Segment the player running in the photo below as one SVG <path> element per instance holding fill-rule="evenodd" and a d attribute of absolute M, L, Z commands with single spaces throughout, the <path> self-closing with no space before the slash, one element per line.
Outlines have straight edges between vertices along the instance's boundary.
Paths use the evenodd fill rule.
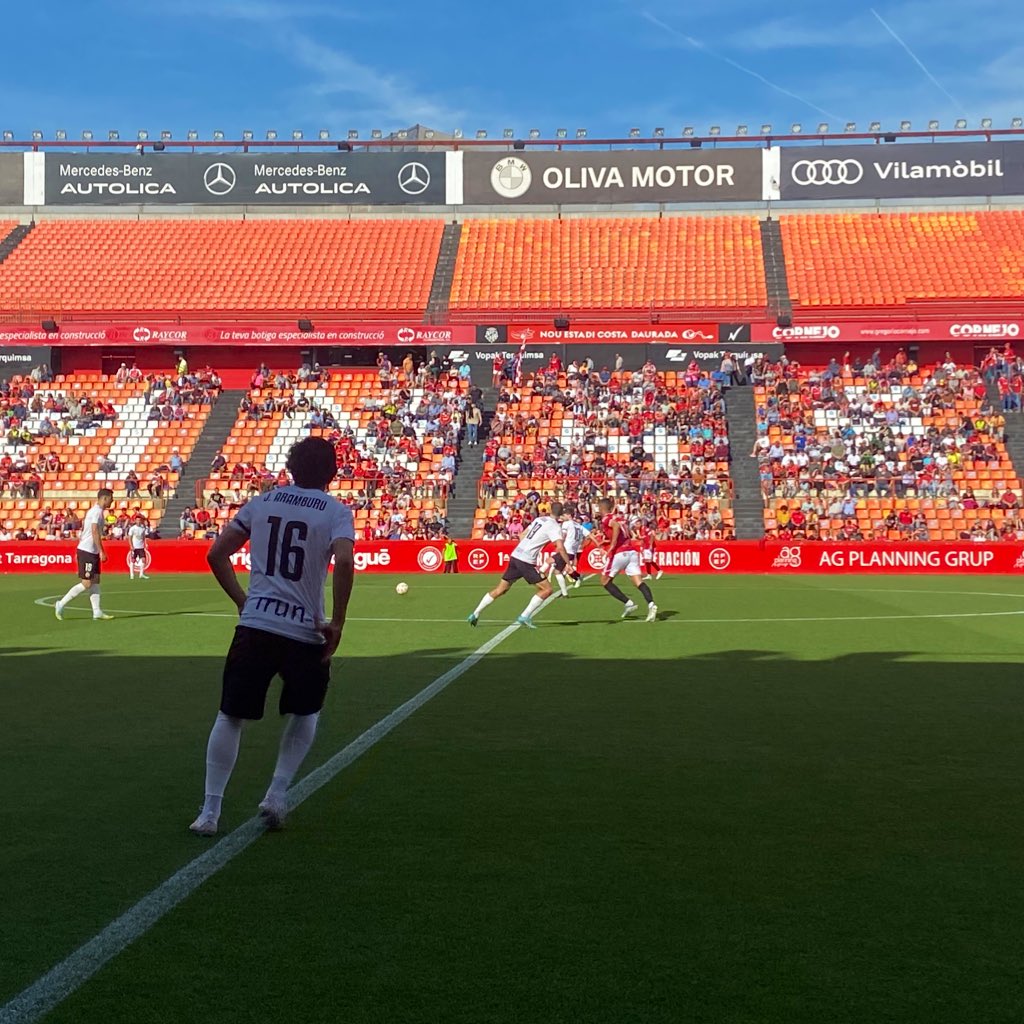
<path fill-rule="evenodd" d="M 240 619 L 224 665 L 220 709 L 208 739 L 204 804 L 190 831 L 202 836 L 216 835 L 223 795 L 236 762 L 244 721 L 262 719 L 268 687 L 276 674 L 283 679 L 279 710 L 286 718 L 271 784 L 258 810 L 269 828 L 280 828 L 287 813 L 287 790 L 312 745 L 330 679 L 330 660 L 340 642 L 353 582 L 353 516 L 349 509 L 324 492 L 337 471 L 334 447 L 324 438 L 308 437 L 292 446 L 286 464 L 295 484 L 275 489 L 243 506 L 214 542 L 206 558 L 218 583 L 239 609 Z M 230 557 L 249 541 L 252 568 L 247 593 L 239 586 Z M 325 622 L 323 599 L 325 581 L 332 556 L 334 560 L 332 618 Z"/>
<path fill-rule="evenodd" d="M 573 580 L 573 587 L 578 588 L 581 583 L 581 576 L 578 569 L 578 558 L 585 544 L 587 533 L 573 515 L 566 513 L 562 519 L 560 528 L 567 559 L 556 553 L 554 557 L 553 568 L 562 598 L 569 596 L 566 575 Z"/>
<path fill-rule="evenodd" d="M 97 502 L 85 516 L 76 551 L 79 582 L 70 589 L 54 606 L 55 617 L 63 621 L 63 611 L 66 604 L 83 593 L 88 593 L 94 620 L 109 620 L 114 617 L 104 613 L 101 607 L 100 586 L 101 564 L 108 560 L 103 541 L 106 512 L 114 501 L 113 490 L 103 487 L 97 494 Z"/>
<path fill-rule="evenodd" d="M 497 586 L 483 597 L 473 613 L 466 620 L 475 627 L 483 610 L 506 593 L 517 580 L 523 579 L 536 587 L 536 593 L 516 621 L 520 625 L 530 628 L 536 628 L 531 618 L 552 593 L 551 586 L 537 567 L 542 550 L 549 543 L 555 545 L 558 554 L 566 564 L 568 559 L 557 517 L 563 513 L 562 503 L 553 502 L 550 515 L 538 516 L 530 525 L 511 554 L 509 563 Z"/>
<path fill-rule="evenodd" d="M 658 566 L 655 555 L 657 544 L 657 539 L 652 523 L 648 520 L 643 520 L 638 535 L 638 539 L 641 552 L 642 567 L 646 574 L 643 579 L 647 580 L 654 579 L 661 580 L 664 571 Z"/>
<path fill-rule="evenodd" d="M 129 550 L 129 579 L 135 579 L 136 568 L 140 579 L 149 579 L 145 572 L 147 557 L 146 536 L 147 532 L 141 516 L 136 518 L 128 530 Z"/>
<path fill-rule="evenodd" d="M 625 519 L 613 512 L 614 505 L 611 499 L 603 498 L 598 503 L 601 514 L 601 529 L 606 545 L 604 549 L 607 561 L 601 577 L 601 584 L 610 595 L 625 605 L 621 618 L 626 618 L 637 609 L 637 605 L 625 595 L 613 581 L 618 572 L 624 572 L 637 588 L 648 604 L 646 622 L 655 622 L 658 610 L 649 587 L 643 580 L 637 544 Z"/>

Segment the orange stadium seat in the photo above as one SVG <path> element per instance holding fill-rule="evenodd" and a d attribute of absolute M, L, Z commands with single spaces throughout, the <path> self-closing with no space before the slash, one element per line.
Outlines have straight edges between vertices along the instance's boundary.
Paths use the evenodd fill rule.
<path fill-rule="evenodd" d="M 986 212 L 930 212 L 891 214 L 839 214 L 813 213 L 784 216 L 780 219 L 790 295 L 795 307 L 898 306 L 947 300 L 1017 300 L 1024 291 L 1024 210 Z"/>
<path fill-rule="evenodd" d="M 614 310 L 756 308 L 765 306 L 767 298 L 758 220 L 749 216 L 618 218 L 555 220 L 470 220 L 464 223 L 449 306 L 453 311 L 524 310 Z"/>
<path fill-rule="evenodd" d="M 256 314 L 273 311 L 421 314 L 426 308 L 444 224 L 438 220 L 174 220 L 148 221 L 116 220 L 42 220 L 0 267 L 0 311 L 33 310 L 114 314 L 127 311 L 240 312 Z"/>

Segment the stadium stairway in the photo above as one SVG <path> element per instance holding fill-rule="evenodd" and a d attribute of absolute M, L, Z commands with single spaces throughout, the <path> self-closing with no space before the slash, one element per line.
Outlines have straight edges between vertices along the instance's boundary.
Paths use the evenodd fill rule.
<path fill-rule="evenodd" d="M 456 221 L 445 225 L 441 241 L 425 317 L 425 323 L 437 323 L 445 321 L 448 312 L 456 262 L 462 231 L 462 225 Z"/>
<path fill-rule="evenodd" d="M 761 241 L 769 308 L 775 316 L 791 317 L 793 308 L 789 288 L 781 229 L 779 222 L 769 218 L 760 223 Z"/>
<path fill-rule="evenodd" d="M 755 420 L 754 390 L 751 386 L 729 388 L 727 396 L 727 415 L 731 455 L 730 473 L 734 488 L 734 508 L 736 533 L 737 539 L 761 539 L 764 535 L 763 503 L 761 499 L 757 461 L 749 456 L 756 437 Z"/>
<path fill-rule="evenodd" d="M 1024 479 L 1024 414 L 1017 412 L 1008 412 L 1004 414 L 1006 422 L 1005 429 L 1005 447 L 1013 466 L 1014 472 L 1018 478 Z M 1002 409 L 1002 401 L 996 383 L 988 383 L 987 388 L 987 397 L 993 408 L 998 411 Z"/>
<path fill-rule="evenodd" d="M 166 539 L 172 539 L 178 535 L 178 521 L 185 508 L 194 504 L 196 499 L 196 484 L 209 476 L 212 460 L 224 445 L 237 419 L 238 406 L 246 390 L 225 390 L 220 395 L 211 410 L 205 426 L 179 479 L 174 497 L 168 500 L 161 523 L 162 529 L 161 534 Z"/>
<path fill-rule="evenodd" d="M 446 514 L 450 534 L 454 537 L 471 537 L 476 511 L 479 506 L 479 485 L 483 473 L 485 444 L 491 414 L 496 405 L 497 391 L 489 384 L 485 387 L 481 384 L 484 423 L 480 431 L 478 446 L 471 448 L 463 443 L 451 494 L 448 501 Z"/>
<path fill-rule="evenodd" d="M 36 226 L 34 221 L 29 224 L 20 224 L 14 227 L 0 242 L 0 263 L 6 260 L 17 247 L 32 230 Z"/>

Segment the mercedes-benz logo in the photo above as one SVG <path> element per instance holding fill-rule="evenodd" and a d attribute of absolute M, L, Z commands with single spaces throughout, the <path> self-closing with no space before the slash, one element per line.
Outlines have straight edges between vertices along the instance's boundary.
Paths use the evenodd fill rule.
<path fill-rule="evenodd" d="M 236 184 L 236 172 L 229 164 L 218 162 L 207 167 L 203 177 L 204 185 L 207 191 L 213 195 L 220 196 L 226 195 L 232 191 Z"/>
<path fill-rule="evenodd" d="M 409 195 L 420 195 L 430 186 L 431 177 L 428 168 L 420 162 L 409 162 L 402 166 L 398 173 L 398 184 L 402 191 Z"/>

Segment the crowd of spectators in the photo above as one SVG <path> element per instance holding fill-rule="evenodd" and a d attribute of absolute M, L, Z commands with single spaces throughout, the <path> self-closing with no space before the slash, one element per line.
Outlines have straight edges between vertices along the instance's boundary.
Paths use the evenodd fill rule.
<path fill-rule="evenodd" d="M 886 364 L 876 355 L 866 362 L 833 359 L 824 370 L 805 372 L 794 362 L 762 363 L 754 370 L 754 381 L 765 389 L 756 406 L 757 437 L 750 457 L 757 458 L 762 497 L 774 513 L 775 531 L 781 537 L 848 540 L 881 539 L 931 540 L 928 518 L 922 509 L 880 508 L 868 526 L 858 517 L 859 499 L 929 499 L 952 512 L 989 509 L 1000 514 L 993 518 L 973 515 L 966 539 L 993 540 L 1018 534 L 1020 500 L 1010 487 L 979 494 L 965 484 L 964 471 L 1005 469 L 1008 479 L 1014 476 L 1002 445 L 1005 419 L 989 403 L 984 375 L 973 367 L 958 366 L 949 355 L 931 371 L 922 371 L 902 349 Z"/>

